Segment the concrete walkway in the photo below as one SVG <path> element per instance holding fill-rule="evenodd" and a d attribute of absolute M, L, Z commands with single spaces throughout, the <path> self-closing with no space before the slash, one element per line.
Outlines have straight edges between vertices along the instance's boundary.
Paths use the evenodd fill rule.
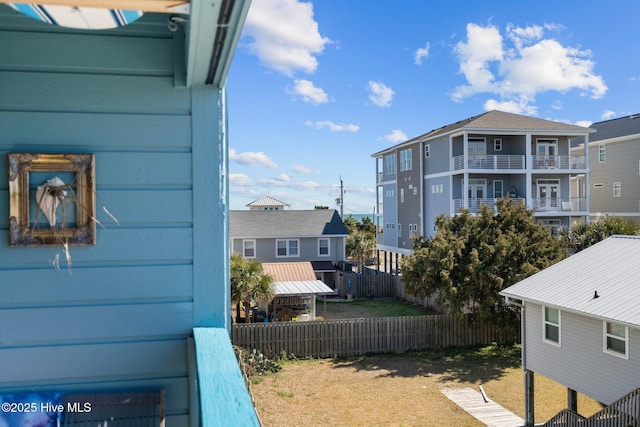
<path fill-rule="evenodd" d="M 441 392 L 460 407 L 477 419 L 490 427 L 516 427 L 525 425 L 523 419 L 517 416 L 490 399 L 486 402 L 480 392 L 468 387 L 463 388 L 447 388 L 441 389 Z"/>

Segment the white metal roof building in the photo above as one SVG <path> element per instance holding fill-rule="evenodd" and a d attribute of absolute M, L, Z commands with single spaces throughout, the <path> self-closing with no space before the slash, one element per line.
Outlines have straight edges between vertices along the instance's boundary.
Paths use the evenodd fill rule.
<path fill-rule="evenodd" d="M 640 236 L 613 236 L 586 249 L 502 291 L 502 295 L 512 299 L 534 302 L 591 317 L 595 317 L 617 322 L 633 327 L 640 327 Z"/>

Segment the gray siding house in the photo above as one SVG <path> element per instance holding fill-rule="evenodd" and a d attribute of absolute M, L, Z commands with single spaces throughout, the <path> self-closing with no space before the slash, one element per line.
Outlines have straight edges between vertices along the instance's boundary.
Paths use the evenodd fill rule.
<path fill-rule="evenodd" d="M 250 210 L 246 211 L 234 210 L 230 212 L 230 227 L 231 251 L 239 253 L 245 258 L 259 260 L 263 262 L 294 262 L 307 261 L 311 262 L 319 279 L 331 287 L 335 282 L 336 265 L 346 259 L 346 239 L 348 232 L 337 211 L 333 210 Z"/>
<path fill-rule="evenodd" d="M 522 309 L 523 343 L 522 361 L 529 393 L 525 393 L 525 406 L 530 413 L 525 419 L 533 420 L 533 374 L 538 373 L 569 388 L 569 408 L 576 410 L 575 392 L 580 392 L 604 404 L 608 405 L 640 387 L 640 288 L 637 283 L 640 272 L 640 237 L 613 236 L 503 290 L 500 294 Z"/>
<path fill-rule="evenodd" d="M 589 209 L 591 217 L 608 216 L 613 216 L 631 219 L 636 222 L 640 222 L 640 113 L 592 124 L 590 128 L 597 129 L 596 133 L 590 136 L 588 148 L 590 179 L 590 200 Z M 585 192 L 585 187 L 576 185 L 572 190 L 577 196 Z M 584 151 L 584 142 L 571 152 L 576 155 L 582 155 Z"/>
<path fill-rule="evenodd" d="M 560 229 L 585 220 L 588 213 L 588 192 L 579 196 L 572 196 L 569 191 L 572 180 L 588 178 L 588 154 L 573 155 L 570 151 L 570 139 L 577 138 L 588 141 L 593 129 L 497 111 L 490 111 L 434 130 L 373 154 L 376 161 L 377 189 L 377 210 L 376 217 L 378 249 L 397 254 L 411 253 L 415 236 L 431 236 L 435 234 L 434 225 L 436 217 L 441 214 L 454 215 L 463 208 L 475 213 L 481 205 L 493 205 L 496 199 L 507 196 L 518 198 L 534 211 L 536 217 L 554 233 Z"/>

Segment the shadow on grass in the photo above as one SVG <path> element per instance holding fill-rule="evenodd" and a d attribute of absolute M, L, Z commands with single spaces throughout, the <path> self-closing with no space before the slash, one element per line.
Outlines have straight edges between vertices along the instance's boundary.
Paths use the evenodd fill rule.
<path fill-rule="evenodd" d="M 352 370 L 378 372 L 378 377 L 403 377 L 410 378 L 418 376 L 423 376 L 427 377 L 435 375 L 440 377 L 439 382 L 458 382 L 478 384 L 501 378 L 507 369 L 518 368 L 520 364 L 520 346 L 502 346 L 493 345 L 480 347 L 453 348 L 397 354 L 370 355 L 350 358 L 336 358 L 333 362 L 335 369 L 348 369 Z"/>

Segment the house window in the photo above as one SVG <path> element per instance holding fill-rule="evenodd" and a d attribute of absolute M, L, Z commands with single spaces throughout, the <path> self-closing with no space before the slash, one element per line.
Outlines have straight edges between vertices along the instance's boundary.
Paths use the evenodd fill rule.
<path fill-rule="evenodd" d="M 543 306 L 543 314 L 544 318 L 543 327 L 543 333 L 544 341 L 557 345 L 560 345 L 560 311 L 557 309 L 546 307 Z"/>
<path fill-rule="evenodd" d="M 299 240 L 276 240 L 276 257 L 299 257 Z"/>
<path fill-rule="evenodd" d="M 606 146 L 603 144 L 602 144 L 598 146 L 599 154 L 599 162 L 602 163 L 606 162 Z"/>
<path fill-rule="evenodd" d="M 256 256 L 256 251 L 255 249 L 256 245 L 256 241 L 254 240 L 244 240 L 242 241 L 243 249 L 243 257 L 246 258 L 255 258 Z"/>
<path fill-rule="evenodd" d="M 320 238 L 319 240 L 318 238 L 318 255 L 321 256 L 329 256 L 330 253 L 329 248 L 329 239 L 324 238 Z"/>
<path fill-rule="evenodd" d="M 593 186 L 595 188 L 603 188 L 604 186 L 604 184 L 602 183 L 594 183 Z"/>
<path fill-rule="evenodd" d="M 412 169 L 412 149 L 410 148 L 405 150 L 400 151 L 400 170 L 403 171 L 407 171 Z"/>
<path fill-rule="evenodd" d="M 400 195 L 400 203 L 404 203 L 404 190 L 405 189 L 401 188 Z"/>
<path fill-rule="evenodd" d="M 503 181 L 501 180 L 495 180 L 497 181 L 493 181 L 493 188 L 494 198 L 501 198 L 504 196 L 503 191 Z"/>
<path fill-rule="evenodd" d="M 614 182 L 613 185 L 613 197 L 621 197 L 621 182 Z"/>
<path fill-rule="evenodd" d="M 628 356 L 628 328 L 620 324 L 604 321 L 603 324 L 603 330 L 604 334 L 603 347 L 604 351 L 610 353 L 627 358 Z"/>
<path fill-rule="evenodd" d="M 502 151 L 502 139 L 494 139 L 494 151 Z"/>
<path fill-rule="evenodd" d="M 398 223 L 398 236 L 402 236 L 402 228 L 401 223 Z"/>
<path fill-rule="evenodd" d="M 425 154 L 425 158 L 430 158 L 430 144 L 426 144 L 424 148 Z"/>
<path fill-rule="evenodd" d="M 395 154 L 391 154 L 391 155 L 384 157 L 385 171 L 386 174 L 395 174 L 396 172 L 396 156 Z"/>

